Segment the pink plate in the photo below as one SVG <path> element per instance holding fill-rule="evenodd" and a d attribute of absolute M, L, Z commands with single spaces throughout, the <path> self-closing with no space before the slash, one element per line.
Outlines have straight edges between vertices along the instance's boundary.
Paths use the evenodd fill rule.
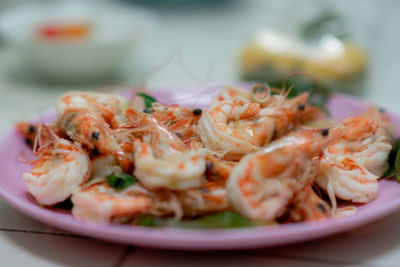
<path fill-rule="evenodd" d="M 121 243 L 160 248 L 192 250 L 233 249 L 243 249 L 281 245 L 319 238 L 352 229 L 378 219 L 395 211 L 400 208 L 400 184 L 394 181 L 384 180 L 379 181 L 379 196 L 373 201 L 365 205 L 359 206 L 355 215 L 341 218 L 309 223 L 300 223 L 265 227 L 216 230 L 203 230 L 160 228 L 149 228 L 137 226 L 117 225 L 99 225 L 77 221 L 67 212 L 56 211 L 40 207 L 34 201 L 32 196 L 26 191 L 21 176 L 23 172 L 29 169 L 29 165 L 21 163 L 17 160 L 21 152 L 31 155 L 31 153 L 15 130 L 11 130 L 0 137 L 0 196 L 12 206 L 21 212 L 27 215 L 50 225 L 75 233 L 99 239 Z M 340 119 L 358 114 L 368 105 L 362 101 L 345 95 L 336 95 L 330 98 L 328 106 L 334 118 Z M 165 103 L 175 102 L 188 105 L 202 107 L 208 102 L 210 96 L 202 91 L 204 97 L 188 97 L 194 93 L 187 93 L 187 91 L 174 89 L 164 93 L 155 93 L 159 100 Z M 36 117 L 35 121 L 49 122 L 55 119 L 55 113 L 53 109 Z M 389 114 L 399 130 L 400 128 L 400 115 Z"/>

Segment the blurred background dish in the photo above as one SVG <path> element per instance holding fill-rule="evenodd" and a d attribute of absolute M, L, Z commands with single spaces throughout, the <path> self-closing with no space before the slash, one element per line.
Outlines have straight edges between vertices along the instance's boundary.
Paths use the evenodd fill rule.
<path fill-rule="evenodd" d="M 280 88 L 283 79 L 292 72 L 303 72 L 321 83 L 326 91 L 345 91 L 351 93 L 355 93 L 361 89 L 360 83 L 367 64 L 367 57 L 363 49 L 351 40 L 351 35 L 343 21 L 341 16 L 330 10 L 321 9 L 316 16 L 309 18 L 305 21 L 300 21 L 292 30 L 291 34 L 267 28 L 257 31 L 251 41 L 241 50 L 240 61 L 241 74 L 244 79 L 263 81 Z M 301 91 L 310 90 L 311 84 L 297 77 L 292 83 L 295 85 L 294 90 Z"/>
<path fill-rule="evenodd" d="M 20 54 L 30 71 L 46 80 L 62 82 L 77 82 L 99 80 L 106 81 L 116 74 L 123 61 L 131 51 L 134 46 L 149 32 L 154 20 L 150 13 L 142 9 L 131 6 L 127 8 L 123 6 L 100 1 L 54 1 L 50 2 L 36 2 L 20 5 L 2 12 L 0 16 L 0 31 L 4 40 Z"/>

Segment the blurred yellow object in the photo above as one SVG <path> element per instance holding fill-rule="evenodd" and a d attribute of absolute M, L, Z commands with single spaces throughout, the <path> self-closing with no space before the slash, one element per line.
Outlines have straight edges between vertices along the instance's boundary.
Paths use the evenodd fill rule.
<path fill-rule="evenodd" d="M 297 39 L 270 31 L 264 30 L 257 33 L 253 41 L 246 45 L 242 51 L 240 61 L 242 76 L 247 79 L 251 79 L 273 81 L 281 79 L 289 73 L 299 71 L 304 72 L 316 78 L 322 83 L 331 85 L 349 81 L 363 73 L 366 65 L 366 56 L 362 49 L 348 42 L 343 42 L 331 34 L 327 34 L 321 37 L 318 42 L 310 43 Z"/>

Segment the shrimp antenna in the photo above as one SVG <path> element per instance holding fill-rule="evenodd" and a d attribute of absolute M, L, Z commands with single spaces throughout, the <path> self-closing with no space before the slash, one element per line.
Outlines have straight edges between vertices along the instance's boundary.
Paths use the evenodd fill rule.
<path fill-rule="evenodd" d="M 39 125 L 34 141 L 33 150 L 33 152 L 37 152 L 38 150 L 42 145 L 41 138 L 42 125 L 43 124 Z"/>
<path fill-rule="evenodd" d="M 45 124 L 41 124 L 45 129 L 49 136 L 52 141 L 58 140 L 60 138 Z"/>
<path fill-rule="evenodd" d="M 177 47 L 173 49 L 164 61 L 163 61 L 158 65 L 154 67 L 148 71 L 143 75 L 142 76 L 143 78 L 141 83 L 139 84 L 138 89 L 141 90 L 145 91 L 146 87 L 146 82 L 148 79 L 148 78 L 157 73 L 164 68 L 169 65 L 178 54 L 179 52 L 179 47 Z"/>
<path fill-rule="evenodd" d="M 33 148 L 33 152 L 35 153 L 38 152 L 43 145 L 42 140 L 43 136 L 42 135 L 42 129 L 44 128 L 46 131 L 51 141 L 53 141 L 53 142 L 59 139 L 59 138 L 54 132 L 54 131 L 49 128 L 46 124 L 43 123 L 39 125 L 37 133 L 35 137 Z M 48 144 L 49 143 L 45 144 L 48 145 Z"/>

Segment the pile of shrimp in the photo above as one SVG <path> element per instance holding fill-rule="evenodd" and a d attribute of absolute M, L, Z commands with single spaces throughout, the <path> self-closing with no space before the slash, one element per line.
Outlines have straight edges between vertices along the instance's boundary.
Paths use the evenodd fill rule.
<path fill-rule="evenodd" d="M 375 107 L 368 108 L 361 116 L 348 118 L 342 121 L 334 121 L 317 108 L 308 104 L 309 93 L 305 93 L 288 99 L 288 90 L 272 89 L 265 85 L 254 85 L 250 91 L 244 89 L 225 87 L 215 95 L 207 109 L 192 109 L 177 105 L 164 105 L 157 102 L 142 111 L 121 95 L 92 92 L 69 92 L 61 96 L 57 103 L 57 121 L 51 124 L 20 123 L 16 127 L 24 136 L 27 143 L 32 146 L 35 157 L 30 171 L 23 174 L 23 180 L 27 189 L 41 206 L 52 207 L 69 200 L 73 203 L 72 214 L 76 219 L 104 223 L 138 223 L 145 215 L 181 220 L 224 211 L 233 211 L 252 221 L 263 223 L 272 222 L 284 223 L 319 220 L 337 216 L 340 212 L 336 200 L 342 200 L 346 203 L 368 203 L 378 196 L 378 181 L 388 168 L 388 157 L 392 147 L 396 130 L 384 111 Z M 133 176 L 137 181 L 122 189 L 115 188 L 107 182 L 107 176 L 116 173 L 123 173 Z"/>

